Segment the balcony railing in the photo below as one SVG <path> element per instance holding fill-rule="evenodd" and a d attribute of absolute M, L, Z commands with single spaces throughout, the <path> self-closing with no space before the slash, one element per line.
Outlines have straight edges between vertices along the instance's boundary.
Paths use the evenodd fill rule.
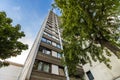
<path fill-rule="evenodd" d="M 60 53 L 61 51 L 61 49 L 56 47 L 52 45 L 41 41 L 40 45 L 47 48 L 55 51 Z"/>
<path fill-rule="evenodd" d="M 60 37 L 56 34 L 52 33 L 53 32 L 47 29 L 45 29 L 45 33 L 46 32 L 55 36 L 58 38 Z"/>
<path fill-rule="evenodd" d="M 58 58 L 54 57 L 50 55 L 45 54 L 39 51 L 38 52 L 36 59 L 40 60 L 54 64 L 61 66 L 64 66 L 61 64 L 61 60 Z"/>
<path fill-rule="evenodd" d="M 31 76 L 30 80 L 66 80 L 66 77 L 64 76 L 57 75 L 49 73 L 38 71 L 33 70 Z"/>
<path fill-rule="evenodd" d="M 43 33 L 43 37 L 45 37 L 45 38 L 55 42 L 59 44 L 61 43 L 57 40 L 55 39 L 53 39 L 53 38 L 48 36 L 44 34 Z"/>

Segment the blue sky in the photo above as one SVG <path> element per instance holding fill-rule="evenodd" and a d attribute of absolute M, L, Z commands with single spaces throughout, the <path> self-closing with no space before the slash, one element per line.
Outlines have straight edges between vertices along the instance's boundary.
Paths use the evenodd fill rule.
<path fill-rule="evenodd" d="M 23 55 L 21 55 L 16 58 L 9 59 L 10 61 L 17 62 L 23 64 L 27 56 L 32 45 L 39 30 L 43 21 L 47 15 L 50 9 L 52 8 L 51 5 L 53 2 L 53 0 L 0 0 L 0 11 L 5 11 L 7 14 L 7 16 L 13 19 L 13 25 L 20 24 L 21 26 L 22 31 L 24 31 L 26 35 L 26 37 L 22 38 L 21 41 L 26 44 L 29 44 L 29 49 L 27 51 L 23 51 L 22 54 Z"/>

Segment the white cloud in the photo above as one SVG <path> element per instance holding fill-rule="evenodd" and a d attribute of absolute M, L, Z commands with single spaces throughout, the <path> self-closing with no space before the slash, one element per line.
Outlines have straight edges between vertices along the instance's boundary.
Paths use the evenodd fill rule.
<path fill-rule="evenodd" d="M 33 43 L 34 39 L 31 37 L 32 38 L 26 37 L 22 38 L 21 40 L 19 40 L 25 44 L 28 44 L 29 46 L 28 50 L 23 51 L 22 54 L 17 56 L 18 57 L 13 57 L 6 60 L 8 60 L 14 62 L 21 63 L 19 64 L 24 64 L 25 61 L 28 55 Z"/>

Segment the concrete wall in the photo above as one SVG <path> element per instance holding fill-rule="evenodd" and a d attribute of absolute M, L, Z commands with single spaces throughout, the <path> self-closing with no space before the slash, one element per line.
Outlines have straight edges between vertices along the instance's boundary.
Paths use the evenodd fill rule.
<path fill-rule="evenodd" d="M 10 66 L 0 68 L 0 80 L 18 80 L 18 77 L 22 69 L 22 67 L 14 65 L 8 65 Z"/>
<path fill-rule="evenodd" d="M 110 57 L 111 63 L 110 64 L 112 65 L 112 69 L 107 68 L 105 64 L 103 63 L 96 62 L 92 62 L 93 64 L 93 66 L 91 66 L 88 64 L 87 64 L 83 66 L 85 73 L 90 70 L 93 76 L 94 76 L 94 80 L 120 80 L 120 60 L 118 59 L 117 58 L 115 55 L 113 55 Z M 88 80 L 89 80 L 87 76 L 88 75 L 85 75 L 85 79 Z"/>

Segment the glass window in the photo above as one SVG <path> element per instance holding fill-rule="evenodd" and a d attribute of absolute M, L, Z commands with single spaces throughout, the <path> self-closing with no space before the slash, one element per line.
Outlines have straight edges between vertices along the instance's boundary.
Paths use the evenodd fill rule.
<path fill-rule="evenodd" d="M 47 35 L 50 37 L 52 37 L 52 35 L 50 34 Z"/>
<path fill-rule="evenodd" d="M 57 53 L 57 57 L 60 58 L 62 57 L 61 53 Z"/>
<path fill-rule="evenodd" d="M 46 54 L 49 54 L 50 56 L 51 50 L 46 49 Z"/>
<path fill-rule="evenodd" d="M 49 44 L 53 43 L 49 40 L 47 40 L 47 43 Z"/>
<path fill-rule="evenodd" d="M 53 44 L 51 45 L 56 46 L 56 43 L 54 42 L 51 43 Z"/>
<path fill-rule="evenodd" d="M 44 63 L 43 70 L 45 72 L 50 72 L 50 65 L 46 63 Z"/>
<path fill-rule="evenodd" d="M 44 32 L 44 34 L 50 37 L 52 37 L 52 35 L 46 32 Z"/>
<path fill-rule="evenodd" d="M 48 41 L 44 38 L 42 38 L 41 41 L 45 42 Z"/>
<path fill-rule="evenodd" d="M 46 49 L 44 49 L 43 48 L 42 53 L 46 53 Z"/>
<path fill-rule="evenodd" d="M 56 46 L 57 48 L 61 48 L 61 47 L 58 43 Z"/>
<path fill-rule="evenodd" d="M 50 64 L 45 62 L 39 61 L 37 59 L 36 64 L 38 64 L 37 67 L 38 72 L 39 71 L 50 72 Z"/>
<path fill-rule="evenodd" d="M 39 51 L 43 52 L 41 53 L 49 54 L 50 55 L 51 54 L 51 50 L 47 48 L 40 46 Z"/>
<path fill-rule="evenodd" d="M 88 75 L 89 80 L 94 80 L 94 78 L 91 72 L 92 71 L 88 71 L 87 73 L 86 71 L 87 77 Z"/>
<path fill-rule="evenodd" d="M 42 69 L 42 67 L 43 63 L 41 62 L 39 62 L 38 65 L 38 71 L 41 71 Z"/>

